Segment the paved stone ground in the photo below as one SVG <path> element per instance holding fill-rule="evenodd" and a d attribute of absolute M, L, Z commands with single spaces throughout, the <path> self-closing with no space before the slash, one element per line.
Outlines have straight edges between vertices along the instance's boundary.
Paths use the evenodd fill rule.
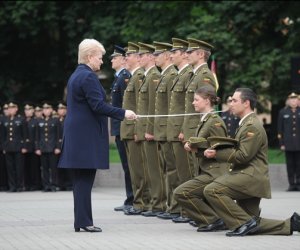
<path fill-rule="evenodd" d="M 85 232 L 75 233 L 73 227 L 73 201 L 72 192 L 43 193 L 39 191 L 18 193 L 0 192 L 0 249 L 6 250 L 15 249 L 40 249 L 99 249 L 103 250 L 110 249 L 114 250 L 123 249 L 137 250 L 150 249 L 163 250 L 167 249 L 190 250 L 196 249 L 207 250 L 239 250 L 248 249 L 263 250 L 270 249 L 275 250 L 284 249 L 293 250 L 300 249 L 300 233 L 295 233 L 291 236 L 249 236 L 237 238 L 230 238 L 225 236 L 225 232 L 203 233 L 197 233 L 195 228 L 187 224 L 176 224 L 170 221 L 166 221 L 156 218 L 148 218 L 141 216 L 127 216 L 120 212 L 113 211 L 114 207 L 122 204 L 124 196 L 124 190 L 119 187 L 97 187 L 92 190 L 94 223 L 103 229 L 103 233 L 89 233 Z M 288 192 L 275 190 L 271 200 L 263 200 L 261 205 L 262 209 L 262 216 L 277 219 L 289 218 L 294 211 L 300 212 L 300 192 Z"/>

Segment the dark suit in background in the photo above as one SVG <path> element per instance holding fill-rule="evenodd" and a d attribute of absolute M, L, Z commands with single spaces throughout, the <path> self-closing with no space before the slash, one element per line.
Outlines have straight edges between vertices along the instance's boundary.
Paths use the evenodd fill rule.
<path fill-rule="evenodd" d="M 119 154 L 124 172 L 125 181 L 126 197 L 124 204 L 126 206 L 132 206 L 134 197 L 133 194 L 132 186 L 128 164 L 125 146 L 123 141 L 121 141 L 120 136 L 120 128 L 121 120 L 111 118 L 111 136 L 115 136 L 115 141 Z M 122 107 L 123 98 L 124 92 L 127 86 L 128 81 L 131 76 L 129 71 L 125 69 L 121 69 L 120 71 L 116 73 L 114 81 L 113 81 L 111 90 L 112 106 L 120 108 Z"/>

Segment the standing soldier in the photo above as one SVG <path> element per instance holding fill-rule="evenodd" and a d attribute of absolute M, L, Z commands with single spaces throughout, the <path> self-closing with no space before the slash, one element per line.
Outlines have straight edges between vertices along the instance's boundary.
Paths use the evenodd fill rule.
<path fill-rule="evenodd" d="M 24 174 L 25 186 L 26 190 L 32 191 L 35 190 L 39 190 L 41 187 L 41 177 L 39 157 L 35 154 L 35 145 L 37 121 L 34 117 L 34 107 L 32 103 L 27 101 L 24 105 L 24 109 L 25 119 L 27 127 L 28 133 L 28 137 L 29 141 L 27 143 L 27 152 L 25 155 L 25 163 Z"/>
<path fill-rule="evenodd" d="M 70 169 L 64 168 L 57 168 L 57 181 L 59 189 L 62 190 L 71 191 L 72 189 L 72 183 Z M 61 149 L 62 145 L 62 139 L 63 134 L 64 122 L 67 111 L 67 106 L 65 102 L 63 101 L 59 101 L 57 107 L 57 112 L 59 123 L 59 135 L 58 148 Z"/>
<path fill-rule="evenodd" d="M 173 44 L 172 52 L 171 57 L 172 61 L 177 67 L 179 71 L 177 76 L 174 80 L 171 87 L 171 94 L 169 110 L 169 115 L 180 114 L 184 114 L 185 110 L 184 104 L 185 102 L 185 95 L 186 87 L 193 73 L 193 68 L 188 63 L 188 57 L 186 53 L 188 46 L 188 42 L 184 40 L 176 38 L 172 38 Z M 167 140 L 171 142 L 174 153 L 176 166 L 176 173 L 180 180 L 172 178 L 174 181 L 172 186 L 172 190 L 181 184 L 191 179 L 194 175 L 194 170 L 188 163 L 188 152 L 184 148 L 183 140 L 184 138 L 182 128 L 184 117 L 182 116 L 169 116 L 167 124 Z M 188 222 L 190 219 L 183 215 L 184 211 L 181 211 L 181 216 L 172 219 L 173 222 L 180 223 Z"/>
<path fill-rule="evenodd" d="M 173 191 L 176 180 L 177 174 L 174 154 L 171 143 L 167 141 L 167 118 L 170 100 L 171 92 L 171 88 L 173 81 L 177 75 L 177 71 L 174 65 L 172 64 L 170 55 L 171 53 L 172 45 L 168 43 L 158 42 L 154 41 L 155 50 L 154 54 L 155 56 L 155 62 L 157 66 L 161 68 L 161 75 L 160 79 L 156 88 L 155 103 L 155 115 L 166 115 L 166 117 L 155 117 L 154 122 L 154 140 L 158 142 L 160 158 L 161 160 L 161 166 L 164 171 L 165 175 L 165 179 L 167 202 L 167 208 L 165 212 L 156 216 L 159 218 L 164 219 L 172 219 L 180 216 L 180 210 L 174 201 L 173 195 Z"/>
<path fill-rule="evenodd" d="M 114 51 L 111 57 L 112 68 L 116 71 L 114 81 L 113 81 L 111 90 L 112 106 L 122 108 L 123 96 L 128 83 L 131 76 L 129 71 L 125 67 L 126 62 L 125 59 L 125 55 L 126 51 L 122 47 L 115 45 Z M 124 173 L 125 182 L 126 198 L 123 205 L 118 207 L 113 208 L 116 211 L 123 211 L 130 208 L 133 204 L 133 199 L 134 199 L 130 174 L 126 152 L 125 146 L 123 141 L 121 141 L 120 136 L 120 127 L 121 121 L 113 118 L 111 118 L 111 135 L 115 137 L 115 141 L 119 154 L 121 160 L 122 166 Z"/>
<path fill-rule="evenodd" d="M 56 169 L 58 158 L 59 153 L 60 155 L 59 138 L 60 138 L 59 131 L 59 123 L 58 119 L 51 116 L 53 110 L 52 105 L 48 102 L 43 102 L 43 112 L 44 118 L 38 119 L 38 124 L 36 136 L 36 154 L 41 157 L 42 173 L 42 177 L 43 189 L 45 192 L 50 191 L 56 192 L 56 186 L 57 182 L 56 177 Z"/>
<path fill-rule="evenodd" d="M 298 107 L 298 95 L 295 93 L 291 93 L 288 97 L 287 102 L 288 106 L 280 110 L 278 118 L 278 137 L 281 150 L 285 151 L 287 170 L 289 186 L 287 191 L 300 191 L 300 107 Z"/>
<path fill-rule="evenodd" d="M 143 143 L 143 161 L 145 165 L 147 175 L 149 182 L 151 198 L 151 205 L 150 210 L 142 213 L 142 215 L 148 217 L 157 215 L 165 211 L 166 207 L 166 202 L 163 171 L 160 165 L 158 151 L 158 145 L 153 136 L 154 132 L 153 127 L 154 120 L 153 116 L 148 118 L 141 118 L 136 121 L 136 131 L 137 139 Z M 151 45 L 143 43 L 139 43 L 140 64 L 145 70 L 145 77 L 139 89 L 139 93 L 137 109 L 137 114 L 142 115 L 154 115 L 155 107 L 155 93 L 158 82 L 160 78 L 160 73 L 156 66 L 153 54 L 155 47 Z"/>
<path fill-rule="evenodd" d="M 4 121 L 6 116 L 7 118 L 8 114 L 8 106 L 9 105 L 5 104 L 3 106 L 3 114 L 0 114 L 0 191 L 6 191 L 8 188 L 7 177 L 7 173 L 5 159 L 3 152 L 4 134 Z"/>
<path fill-rule="evenodd" d="M 128 160 L 129 160 L 130 173 L 132 184 L 134 196 L 133 206 L 128 209 L 124 210 L 125 215 L 138 215 L 145 211 L 149 210 L 150 206 L 150 200 L 148 187 L 146 181 L 146 173 L 142 158 L 142 151 L 141 142 L 136 141 L 135 134 L 136 134 L 135 127 L 135 121 L 131 120 L 125 120 L 121 122 L 121 139 L 124 141 Z M 128 48 L 126 54 L 126 67 L 130 72 L 132 76 L 129 81 L 123 97 L 122 109 L 129 109 L 135 112 L 137 111 L 138 95 L 138 91 L 143 79 L 144 75 L 144 69 L 140 67 L 139 62 L 140 57 L 138 53 L 139 47 L 136 43 L 128 42 Z"/>
<path fill-rule="evenodd" d="M 4 118 L 4 141 L 3 148 L 5 156 L 8 176 L 9 192 L 20 192 L 24 190 L 24 155 L 27 151 L 26 146 L 26 142 L 28 141 L 27 134 L 27 128 L 25 120 L 22 116 L 17 114 L 18 110 L 18 106 L 16 102 L 12 101 L 8 103 L 8 109 L 9 117 Z"/>
<path fill-rule="evenodd" d="M 211 51 L 213 47 L 212 45 L 206 42 L 192 38 L 188 38 L 189 43 L 187 52 L 189 55 L 188 59 L 189 63 L 193 66 L 193 75 L 186 87 L 185 102 L 185 114 L 194 113 L 194 108 L 192 104 L 194 99 L 194 94 L 197 89 L 202 86 L 208 84 L 212 85 L 216 90 L 216 84 L 215 79 L 212 73 L 208 67 L 207 62 L 211 54 Z M 190 137 L 195 136 L 196 130 L 199 123 L 199 116 L 185 116 L 183 124 L 183 129 L 184 141 L 187 141 Z M 190 167 L 195 169 L 195 175 L 198 176 L 198 167 L 196 163 L 196 159 L 194 153 L 189 153 L 188 156 Z"/>
<path fill-rule="evenodd" d="M 234 138 L 237 127 L 238 129 L 240 119 L 232 113 L 231 109 L 230 108 L 230 104 L 232 100 L 232 97 L 230 96 L 229 95 L 226 99 L 226 105 L 228 109 L 229 110 L 224 111 L 221 116 L 226 126 L 229 137 Z"/>

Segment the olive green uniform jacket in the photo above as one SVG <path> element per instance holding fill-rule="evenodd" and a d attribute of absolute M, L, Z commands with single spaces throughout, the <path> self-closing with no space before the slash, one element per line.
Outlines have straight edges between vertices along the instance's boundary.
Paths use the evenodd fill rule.
<path fill-rule="evenodd" d="M 133 74 L 128 83 L 128 85 L 124 93 L 123 100 L 122 108 L 124 109 L 131 110 L 135 112 L 137 112 L 138 95 L 138 91 L 142 83 L 142 81 L 144 77 L 144 69 L 140 68 L 133 73 Z M 121 139 L 134 139 L 135 127 L 135 122 L 134 120 L 130 120 L 124 119 L 121 123 L 120 133 L 121 135 Z"/>
<path fill-rule="evenodd" d="M 218 161 L 231 163 L 229 173 L 215 180 L 217 182 L 228 187 L 254 197 L 265 198 L 271 198 L 271 193 L 267 157 L 268 150 L 267 137 L 265 130 L 256 115 L 253 113 L 244 119 L 236 132 L 235 139 L 239 141 L 237 148 L 229 149 L 217 150 L 216 158 Z"/>
<path fill-rule="evenodd" d="M 209 84 L 216 88 L 216 84 L 215 79 L 207 64 L 206 63 L 202 65 L 201 65 L 194 74 L 188 84 L 186 89 L 185 100 L 185 113 L 195 113 L 195 110 L 193 105 L 192 105 L 194 98 L 194 94 L 196 90 L 200 87 L 206 85 L 204 84 Z M 193 116 L 185 116 L 184 118 L 183 127 L 183 131 L 185 139 L 186 140 L 195 135 L 196 130 L 199 123 L 199 117 L 200 116 L 197 115 Z"/>

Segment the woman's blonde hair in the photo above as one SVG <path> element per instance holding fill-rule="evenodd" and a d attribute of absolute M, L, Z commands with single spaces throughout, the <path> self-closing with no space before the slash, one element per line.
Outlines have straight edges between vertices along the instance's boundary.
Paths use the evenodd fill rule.
<path fill-rule="evenodd" d="M 103 45 L 101 43 L 94 39 L 85 39 L 79 44 L 78 51 L 78 64 L 84 63 L 83 64 L 89 63 L 88 62 L 88 56 L 95 54 L 99 51 L 104 55 L 106 52 Z"/>

